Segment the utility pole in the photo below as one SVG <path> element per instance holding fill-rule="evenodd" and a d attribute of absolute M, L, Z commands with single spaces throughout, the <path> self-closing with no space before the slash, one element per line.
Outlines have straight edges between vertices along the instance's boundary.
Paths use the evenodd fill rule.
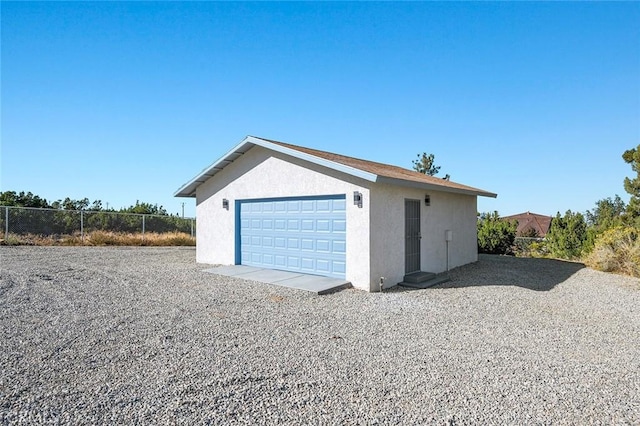
<path fill-rule="evenodd" d="M 182 202 L 182 217 L 184 220 L 184 208 L 185 202 Z"/>

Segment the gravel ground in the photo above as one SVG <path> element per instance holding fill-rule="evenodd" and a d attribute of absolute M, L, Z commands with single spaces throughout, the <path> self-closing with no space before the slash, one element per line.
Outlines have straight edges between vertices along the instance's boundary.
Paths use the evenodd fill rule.
<path fill-rule="evenodd" d="M 575 263 L 481 255 L 480 262 L 451 271 L 453 282 L 427 290 L 394 289 L 381 294 L 347 290 L 325 296 L 200 272 L 206 267 L 195 263 L 195 249 L 187 248 L 1 247 L 0 318 L 0 424 L 123 424 L 582 424 L 640 424 L 640 280 L 592 271 Z"/>

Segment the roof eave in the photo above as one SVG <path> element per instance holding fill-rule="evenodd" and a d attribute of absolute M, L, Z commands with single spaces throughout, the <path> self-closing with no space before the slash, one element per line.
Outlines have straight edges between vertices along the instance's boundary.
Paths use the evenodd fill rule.
<path fill-rule="evenodd" d="M 461 194 L 496 198 L 497 194 L 475 188 L 458 188 L 428 183 L 381 176 L 380 176 L 376 182 L 413 188 Z"/>
<path fill-rule="evenodd" d="M 378 177 L 378 175 L 333 161 L 309 154 L 268 141 L 250 136 L 247 138 L 250 139 L 256 144 L 271 150 L 275 151 L 306 161 L 322 166 L 373 182 L 375 182 Z"/>
<path fill-rule="evenodd" d="M 249 141 L 247 137 L 224 155 L 203 170 L 197 175 L 177 190 L 174 194 L 175 197 L 183 197 L 192 198 L 196 196 L 196 190 L 199 185 L 205 182 L 231 163 L 243 155 L 255 145 Z"/>
<path fill-rule="evenodd" d="M 223 156 L 206 168 L 195 177 L 178 189 L 174 194 L 175 197 L 181 197 L 192 198 L 196 196 L 196 188 L 247 152 L 256 145 L 319 165 L 373 182 L 374 182 L 380 177 L 378 175 L 332 161 L 321 158 L 258 138 L 251 136 L 247 136 L 242 141 Z"/>

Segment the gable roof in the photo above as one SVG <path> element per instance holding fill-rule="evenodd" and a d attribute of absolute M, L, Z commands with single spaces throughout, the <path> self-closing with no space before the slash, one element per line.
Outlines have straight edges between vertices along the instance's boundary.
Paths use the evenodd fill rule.
<path fill-rule="evenodd" d="M 252 136 L 248 136 L 223 156 L 175 192 L 174 197 L 195 197 L 197 187 L 239 158 L 256 145 L 354 176 L 373 182 L 386 183 L 403 186 L 480 196 L 492 197 L 496 198 L 497 194 L 417 172 L 396 166 L 374 162 L 272 140 Z"/>
<path fill-rule="evenodd" d="M 518 223 L 516 235 L 521 236 L 526 233 L 527 230 L 531 229 L 535 230 L 539 237 L 545 237 L 549 230 L 551 224 L 552 218 L 551 216 L 542 215 L 528 212 L 518 214 L 504 217 L 501 218 L 504 220 L 516 220 Z"/>

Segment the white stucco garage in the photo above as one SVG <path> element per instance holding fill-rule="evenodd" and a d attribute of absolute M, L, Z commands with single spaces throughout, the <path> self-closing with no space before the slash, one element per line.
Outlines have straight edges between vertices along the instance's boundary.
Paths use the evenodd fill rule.
<path fill-rule="evenodd" d="M 174 196 L 196 198 L 197 234 L 196 260 L 201 263 L 229 265 L 239 264 L 343 278 L 351 282 L 354 287 L 369 291 L 379 291 L 381 276 L 387 288 L 401 282 L 406 274 L 419 271 L 438 273 L 477 260 L 476 214 L 478 196 L 497 197 L 493 193 L 402 168 L 252 136 L 248 136 L 219 159 L 179 189 Z"/>

